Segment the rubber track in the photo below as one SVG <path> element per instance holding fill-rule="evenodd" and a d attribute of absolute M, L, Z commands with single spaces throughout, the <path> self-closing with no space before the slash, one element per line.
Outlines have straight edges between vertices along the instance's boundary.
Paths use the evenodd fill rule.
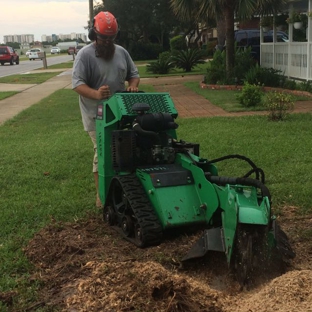
<path fill-rule="evenodd" d="M 132 209 L 134 215 L 137 221 L 141 228 L 142 238 L 142 244 L 138 247 L 145 247 L 158 244 L 161 242 L 163 233 L 161 224 L 142 186 L 140 181 L 136 175 L 128 175 L 126 176 L 119 176 L 115 178 L 120 182 L 120 184 L 129 202 Z M 131 241 L 136 244 L 135 240 L 130 238 L 126 238 Z"/>

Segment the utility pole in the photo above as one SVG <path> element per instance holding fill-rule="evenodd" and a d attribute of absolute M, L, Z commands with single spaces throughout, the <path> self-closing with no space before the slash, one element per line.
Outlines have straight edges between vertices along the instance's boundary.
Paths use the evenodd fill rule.
<path fill-rule="evenodd" d="M 89 0 L 89 28 L 91 28 L 93 21 L 93 0 Z"/>

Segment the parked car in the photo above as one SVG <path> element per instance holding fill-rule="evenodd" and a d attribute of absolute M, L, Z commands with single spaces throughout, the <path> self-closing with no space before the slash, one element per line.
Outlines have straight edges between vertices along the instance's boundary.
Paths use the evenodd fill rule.
<path fill-rule="evenodd" d="M 61 50 L 59 47 L 52 47 L 51 50 L 51 54 L 59 54 Z"/>
<path fill-rule="evenodd" d="M 29 56 L 30 52 L 30 50 L 29 50 L 27 51 L 26 51 L 25 55 L 28 56 Z"/>
<path fill-rule="evenodd" d="M 42 61 L 43 57 L 39 54 L 37 53 L 43 52 L 42 50 L 38 48 L 34 48 L 34 49 L 29 50 L 30 52 L 28 56 L 29 58 L 29 60 L 41 59 Z"/>
<path fill-rule="evenodd" d="M 10 63 L 10 65 L 13 65 L 15 63 L 17 66 L 19 63 L 19 56 L 17 52 L 12 47 L 8 46 L 0 46 L 0 61 L 1 65 L 4 65 L 6 63 Z"/>
<path fill-rule="evenodd" d="M 72 55 L 75 54 L 75 47 L 69 47 L 68 50 L 68 55 Z"/>
<path fill-rule="evenodd" d="M 245 49 L 251 46 L 251 55 L 259 64 L 260 60 L 260 29 L 242 29 L 235 31 L 235 42 L 238 49 Z M 276 38 L 276 42 L 289 42 L 289 37 L 285 32 L 281 31 L 277 31 Z M 273 29 L 263 33 L 263 42 L 273 42 Z M 227 47 L 218 45 L 214 49 L 223 51 L 222 50 Z"/>
<path fill-rule="evenodd" d="M 260 30 L 258 29 L 243 29 L 235 32 L 235 42 L 237 43 L 237 47 L 240 48 L 244 48 L 251 47 L 251 53 L 254 59 L 258 62 L 260 62 Z M 288 42 L 289 39 L 287 34 L 286 33 L 281 31 L 277 31 L 276 36 L 276 41 L 279 42 Z M 273 30 L 270 30 L 266 32 L 263 32 L 263 42 L 273 42 Z"/>

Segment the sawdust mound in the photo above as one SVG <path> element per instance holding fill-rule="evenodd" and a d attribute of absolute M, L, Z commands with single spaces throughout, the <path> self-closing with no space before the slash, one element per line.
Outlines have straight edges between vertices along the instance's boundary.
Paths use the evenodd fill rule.
<path fill-rule="evenodd" d="M 301 271 L 291 271 L 273 280 L 261 289 L 256 289 L 249 293 L 235 298 L 231 298 L 225 306 L 230 307 L 224 311 L 229 312 L 277 312 L 275 311 L 284 312 L 305 312 L 312 311 L 312 270 L 303 270 Z"/>
<path fill-rule="evenodd" d="M 227 263 L 215 254 L 210 254 L 208 258 L 199 259 L 180 268 L 178 259 L 189 250 L 193 242 L 197 240 L 196 236 L 182 235 L 165 241 L 159 246 L 141 249 L 122 239 L 110 227 L 104 226 L 102 220 L 96 217 L 78 222 L 52 224 L 38 232 L 24 250 L 25 254 L 34 265 L 33 280 L 41 280 L 40 299 L 36 304 L 57 309 L 57 311 L 76 312 L 92 311 L 99 312 L 213 312 L 312 312 L 312 246 L 310 240 L 304 240 L 297 232 L 299 227 L 292 217 L 285 226 L 295 239 L 292 243 L 297 254 L 293 264 L 286 273 L 278 277 L 260 275 L 261 280 L 249 291 L 240 291 L 239 286 L 228 272 Z M 311 229 L 311 217 L 300 220 L 300 229 Z M 6 296 L 1 301 L 10 303 Z M 31 307 L 26 311 L 35 311 Z M 10 300 L 13 295 L 8 294 Z"/>
<path fill-rule="evenodd" d="M 218 292 L 211 289 L 207 286 L 203 285 L 192 279 L 173 274 L 157 263 L 148 261 L 144 263 L 138 262 L 125 262 L 112 265 L 108 263 L 90 262 L 86 264 L 85 268 L 90 271 L 88 278 L 77 281 L 77 290 L 75 294 L 66 298 L 67 311 L 105 311 L 109 312 L 126 311 L 146 311 L 162 312 L 160 311 L 175 312 L 179 311 L 188 312 L 219 312 L 223 311 Z"/>

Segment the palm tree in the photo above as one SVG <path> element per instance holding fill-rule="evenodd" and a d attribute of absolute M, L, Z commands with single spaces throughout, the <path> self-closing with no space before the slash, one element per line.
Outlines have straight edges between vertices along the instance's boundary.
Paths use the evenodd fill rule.
<path fill-rule="evenodd" d="M 214 18 L 219 22 L 223 19 L 225 20 L 226 42 L 226 64 L 227 76 L 230 77 L 234 66 L 234 21 L 234 16 L 240 20 L 245 20 L 250 18 L 255 14 L 262 16 L 270 14 L 275 14 L 281 11 L 287 3 L 287 0 L 170 0 L 171 6 L 175 14 L 182 19 L 186 20 L 199 22 L 208 18 Z"/>

